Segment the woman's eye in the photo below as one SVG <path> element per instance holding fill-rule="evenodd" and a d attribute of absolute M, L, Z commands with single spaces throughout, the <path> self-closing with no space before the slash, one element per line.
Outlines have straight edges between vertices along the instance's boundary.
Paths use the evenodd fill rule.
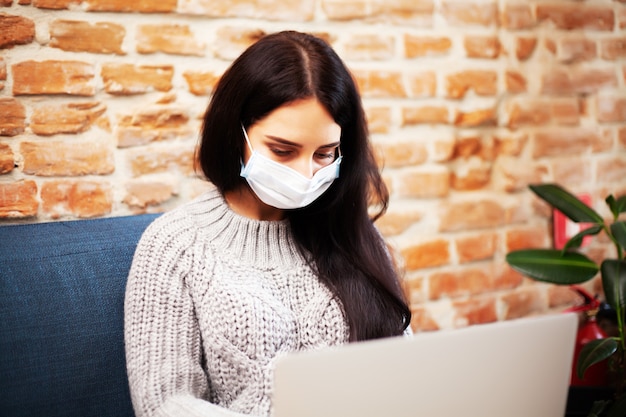
<path fill-rule="evenodd" d="M 326 160 L 329 159 L 333 159 L 335 158 L 335 154 L 334 152 L 331 152 L 327 153 L 316 153 L 315 155 L 317 158 Z"/>
<path fill-rule="evenodd" d="M 271 150 L 276 156 L 283 157 L 287 156 L 291 154 L 291 151 L 282 149 L 274 148 L 271 149 Z"/>

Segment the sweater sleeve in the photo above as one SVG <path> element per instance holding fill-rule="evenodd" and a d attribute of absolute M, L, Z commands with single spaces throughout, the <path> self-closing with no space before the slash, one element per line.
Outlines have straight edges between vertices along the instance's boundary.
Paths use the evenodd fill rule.
<path fill-rule="evenodd" d="M 162 225 L 157 221 L 146 230 L 136 249 L 127 284 L 125 300 L 125 333 L 126 357 L 130 391 L 136 417 L 170 416 L 183 417 L 201 416 L 206 417 L 240 417 L 243 415 L 210 403 L 210 381 L 202 366 L 202 351 L 201 338 L 192 300 L 186 281 L 197 265 L 199 257 L 194 252 L 195 233 L 190 229 L 172 228 L 170 224 Z"/>

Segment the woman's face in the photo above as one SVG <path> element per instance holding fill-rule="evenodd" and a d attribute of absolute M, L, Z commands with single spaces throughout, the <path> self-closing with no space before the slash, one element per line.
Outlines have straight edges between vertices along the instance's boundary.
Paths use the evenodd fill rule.
<path fill-rule="evenodd" d="M 249 127 L 247 132 L 252 148 L 263 155 L 277 162 L 290 167 L 309 179 L 320 169 L 330 164 L 336 159 L 340 142 L 341 128 L 315 97 L 286 104 L 276 109 Z M 245 145 L 244 160 L 246 164 L 252 151 Z"/>

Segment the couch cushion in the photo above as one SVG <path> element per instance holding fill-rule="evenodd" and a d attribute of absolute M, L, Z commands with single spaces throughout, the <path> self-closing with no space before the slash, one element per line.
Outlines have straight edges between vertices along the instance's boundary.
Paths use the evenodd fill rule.
<path fill-rule="evenodd" d="M 123 303 L 126 280 L 136 245 L 143 231 L 157 215 L 140 215 L 123 217 L 10 226 L 0 226 L 0 415 L 5 417 L 22 416 L 41 416 L 120 417 L 133 415 L 126 376 L 123 335 Z"/>

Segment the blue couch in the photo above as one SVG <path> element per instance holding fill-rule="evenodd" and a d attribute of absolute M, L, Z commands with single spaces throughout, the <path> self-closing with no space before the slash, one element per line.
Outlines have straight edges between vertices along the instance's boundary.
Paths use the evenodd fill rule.
<path fill-rule="evenodd" d="M 126 279 L 136 245 L 145 228 L 158 215 L 147 214 L 112 218 L 0 226 L 0 417 L 35 416 L 118 417 L 133 416 L 126 374 L 123 334 L 123 304 Z"/>

